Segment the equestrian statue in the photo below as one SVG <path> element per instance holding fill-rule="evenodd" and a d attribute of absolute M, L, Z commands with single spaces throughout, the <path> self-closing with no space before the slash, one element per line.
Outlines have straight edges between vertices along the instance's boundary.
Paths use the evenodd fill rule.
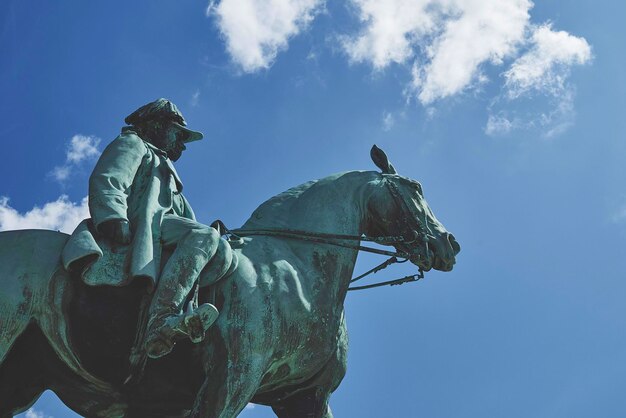
<path fill-rule="evenodd" d="M 30 408 L 44 390 L 52 390 L 71 409 L 82 416 L 109 418 L 181 417 L 234 418 L 251 402 L 270 406 L 280 418 L 330 418 L 329 397 L 344 378 L 348 343 L 343 304 L 349 290 L 414 281 L 431 269 L 451 271 L 461 246 L 434 216 L 417 181 L 399 175 L 382 150 L 374 146 L 370 154 L 379 171 L 348 171 L 299 185 L 273 197 L 259 206 L 241 228 L 230 230 L 219 220 L 208 226 L 198 222 L 182 191 L 184 187 L 173 165 L 190 142 L 202 139 L 202 133 L 188 129 L 181 113 L 171 101 L 161 98 L 138 109 L 125 119 L 127 124 L 101 155 L 89 180 L 89 219 L 82 221 L 71 235 L 49 230 L 0 231 L 0 418 L 11 417 Z M 410 261 L 420 273 L 380 284 L 351 287 L 354 266 L 360 250 L 390 256 L 370 273 L 397 262 Z"/>

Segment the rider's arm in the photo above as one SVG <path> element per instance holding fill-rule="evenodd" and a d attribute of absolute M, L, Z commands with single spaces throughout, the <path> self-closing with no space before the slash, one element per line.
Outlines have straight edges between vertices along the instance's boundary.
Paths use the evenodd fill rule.
<path fill-rule="evenodd" d="M 107 226 L 128 222 L 127 211 L 127 198 L 136 173 L 148 151 L 146 145 L 138 136 L 131 134 L 123 134 L 117 138 L 106 147 L 98 161 L 89 180 L 89 208 L 91 217 L 96 228 L 100 232 L 106 234 L 111 229 Z M 104 230 L 100 227 L 106 223 Z"/>

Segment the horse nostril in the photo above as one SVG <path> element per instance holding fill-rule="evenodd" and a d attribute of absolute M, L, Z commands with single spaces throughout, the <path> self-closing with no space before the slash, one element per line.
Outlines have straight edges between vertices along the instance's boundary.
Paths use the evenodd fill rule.
<path fill-rule="evenodd" d="M 453 235 L 449 233 L 448 236 L 448 240 L 453 250 L 455 255 L 459 253 L 461 249 L 460 245 L 458 243 Z"/>

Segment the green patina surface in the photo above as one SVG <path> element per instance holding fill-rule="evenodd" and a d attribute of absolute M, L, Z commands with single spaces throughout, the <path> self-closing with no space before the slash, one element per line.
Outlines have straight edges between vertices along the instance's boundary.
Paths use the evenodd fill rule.
<path fill-rule="evenodd" d="M 182 195 L 182 184 L 172 164 L 182 151 L 175 145 L 198 137 L 186 132 L 180 111 L 165 107 L 177 124 L 127 129 L 105 149 L 90 179 L 90 219 L 79 226 L 71 237 L 50 231 L 17 231 L 0 233 L 0 261 L 4 267 L 0 281 L 0 365 L 7 378 L 29 360 L 27 354 L 17 355 L 10 348 L 43 334 L 52 354 L 65 365 L 45 379 L 48 385 L 34 388 L 31 399 L 17 397 L 0 382 L 0 417 L 26 409 L 42 389 L 51 388 L 71 407 L 84 416 L 167 416 L 234 417 L 251 401 L 271 405 L 279 417 L 332 417 L 327 399 L 344 377 L 348 344 L 343 305 L 359 250 L 299 239 L 260 235 L 245 237 L 232 247 L 215 232 L 179 234 L 168 242 L 167 216 L 194 221 L 193 211 Z M 460 247 L 433 214 L 424 199 L 419 183 L 398 175 L 382 150 L 373 148 L 372 159 L 382 172 L 356 171 L 337 174 L 293 188 L 263 203 L 243 226 L 242 230 L 296 230 L 327 234 L 416 237 L 393 245 L 421 269 L 451 270 Z M 158 332 L 188 333 L 193 341 L 192 324 L 180 332 L 158 322 L 164 308 L 173 317 L 197 319 L 182 313 L 183 302 L 199 280 L 201 285 L 199 304 L 211 302 L 219 307 L 219 316 L 204 338 L 144 363 L 130 362 L 127 369 L 111 376 L 134 373 L 134 379 L 126 385 L 94 369 L 86 359 L 108 358 L 111 353 L 81 353 L 79 340 L 90 337 L 72 334 L 71 324 L 80 324 L 80 318 L 69 317 L 69 305 L 87 309 L 85 315 L 116 307 L 70 305 L 84 290 L 115 287 L 130 292 L 136 277 L 148 278 L 142 321 L 126 324 L 131 333 L 136 325 L 135 352 L 146 340 L 146 325 Z M 176 370 L 188 368 L 195 361 L 204 365 L 198 386 L 190 386 L 191 393 L 175 395 Z M 137 124 L 152 111 L 142 108 L 128 118 Z M 136 364 L 145 365 L 150 380 L 142 379 Z M 170 383 L 170 400 L 159 394 Z M 122 353 L 131 351 L 129 341 L 123 344 Z M 166 263 L 165 253 L 174 252 Z M 28 381 L 27 371 L 21 381 Z"/>

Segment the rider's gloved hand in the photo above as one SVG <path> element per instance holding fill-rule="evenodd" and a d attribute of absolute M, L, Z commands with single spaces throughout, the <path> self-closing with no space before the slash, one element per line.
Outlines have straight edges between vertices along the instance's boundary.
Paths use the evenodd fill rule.
<path fill-rule="evenodd" d="M 97 227 L 100 233 L 112 241 L 117 244 L 124 245 L 128 245 L 131 241 L 131 235 L 129 222 L 125 220 L 119 219 L 112 219 L 104 222 Z"/>

